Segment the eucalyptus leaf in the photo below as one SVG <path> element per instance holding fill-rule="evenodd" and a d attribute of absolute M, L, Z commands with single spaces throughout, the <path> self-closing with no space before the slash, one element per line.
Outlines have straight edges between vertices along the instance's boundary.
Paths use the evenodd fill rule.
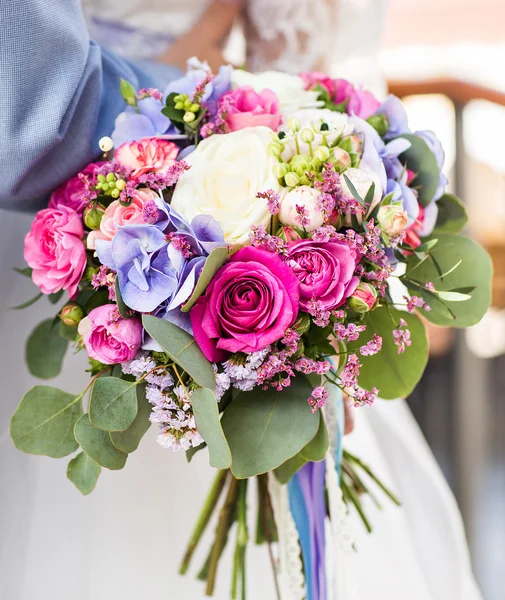
<path fill-rule="evenodd" d="M 394 399 L 408 396 L 419 382 L 427 363 L 428 357 L 428 344 L 425 329 L 423 325 L 416 315 L 396 310 L 389 306 L 384 305 L 366 314 L 363 323 L 367 328 L 359 337 L 357 341 L 349 342 L 346 350 L 357 354 L 362 365 L 361 372 L 358 382 L 363 389 L 371 390 L 373 386 L 379 389 L 379 396 L 384 399 Z M 395 344 L 392 331 L 398 327 L 400 319 L 407 321 L 407 328 L 410 332 L 412 343 L 403 354 L 398 354 L 398 348 Z M 370 340 L 374 333 L 382 337 L 382 350 L 373 356 L 360 356 L 359 348 Z"/>
<path fill-rule="evenodd" d="M 463 230 L 468 220 L 468 214 L 465 206 L 459 198 L 451 194 L 446 194 L 437 201 L 438 213 L 437 220 L 435 226 L 434 233 L 442 232 L 457 233 Z"/>
<path fill-rule="evenodd" d="M 195 447 L 193 446 L 188 449 L 185 454 L 186 456 L 187 462 L 190 463 L 195 455 L 200 451 L 205 449 L 208 445 L 204 442 L 198 446 Z"/>
<path fill-rule="evenodd" d="M 291 386 L 279 392 L 273 388 L 259 391 L 241 392 L 224 411 L 221 423 L 232 453 L 232 462 L 231 469 L 235 477 L 240 479 L 250 477 L 273 470 L 300 452 L 317 434 L 319 427 L 320 411 L 312 413 L 308 404 L 308 399 L 312 392 L 312 387 L 305 377 L 300 376 L 291 382 Z"/>
<path fill-rule="evenodd" d="M 284 463 L 275 470 L 274 474 L 278 481 L 283 484 L 288 483 L 292 476 L 302 467 L 308 462 L 318 462 L 325 459 L 328 450 L 329 444 L 328 432 L 324 418 L 323 413 L 321 413 L 319 428 L 317 433 L 313 440 L 308 443 L 298 454 Z"/>
<path fill-rule="evenodd" d="M 33 269 L 30 267 L 20 268 L 14 267 L 13 270 L 19 274 L 26 277 L 31 278 L 32 276 Z"/>
<path fill-rule="evenodd" d="M 216 385 L 215 377 L 212 365 L 204 356 L 192 336 L 175 325 L 165 320 L 148 315 L 143 315 L 142 318 L 143 325 L 149 335 L 160 344 L 163 349 L 172 360 L 189 374 L 198 385 L 204 388 L 214 390 Z"/>
<path fill-rule="evenodd" d="M 26 308 L 32 305 L 40 299 L 44 294 L 41 292 L 35 296 L 21 304 L 11 307 L 10 306 L 11 310 L 21 310 Z"/>
<path fill-rule="evenodd" d="M 134 312 L 124 303 L 119 286 L 119 281 L 116 277 L 115 286 L 115 294 L 117 307 L 121 317 L 126 319 L 130 319 L 134 316 Z"/>
<path fill-rule="evenodd" d="M 60 373 L 63 361 L 68 344 L 67 340 L 61 337 L 59 332 L 59 328 L 53 326 L 53 319 L 48 319 L 39 324 L 30 335 L 27 341 L 25 351 L 25 357 L 28 368 L 31 374 L 42 379 L 49 379 L 55 377 Z"/>
<path fill-rule="evenodd" d="M 114 431 L 124 431 L 132 424 L 137 414 L 138 406 L 136 390 L 136 382 L 132 383 L 115 377 L 100 377 L 95 380 L 92 387 L 89 408 L 89 414 L 91 422 L 94 426 L 109 432 Z"/>
<path fill-rule="evenodd" d="M 10 434 L 15 445 L 18 449 L 31 454 L 44 455 L 56 458 L 67 456 L 76 450 L 78 446 L 73 434 L 74 425 L 83 413 L 81 398 L 53 387 L 45 386 L 35 386 L 25 395 L 13 416 L 10 425 Z"/>
<path fill-rule="evenodd" d="M 70 462 L 67 469 L 67 477 L 77 488 L 83 495 L 87 495 L 93 491 L 96 485 L 99 476 L 101 472 L 101 467 L 96 463 L 85 453 L 81 452 L 74 458 Z"/>
<path fill-rule="evenodd" d="M 440 171 L 435 156 L 424 140 L 413 134 L 404 134 L 398 137 L 406 139 L 411 143 L 410 147 L 403 153 L 399 157 L 402 163 L 406 163 L 407 167 L 414 172 L 416 176 L 411 185 L 418 190 L 418 199 L 421 205 L 425 207 L 432 201 L 438 188 L 440 177 Z"/>
<path fill-rule="evenodd" d="M 58 292 L 51 294 L 48 295 L 48 298 L 51 304 L 57 304 L 63 296 L 64 292 L 63 290 L 58 291 Z"/>
<path fill-rule="evenodd" d="M 138 384 L 136 388 L 138 407 L 137 415 L 131 425 L 125 431 L 117 432 L 111 432 L 110 437 L 115 447 L 126 453 L 134 452 L 138 448 L 140 441 L 151 425 L 150 416 L 152 410 L 152 406 L 146 398 L 146 388 L 145 384 Z"/>
<path fill-rule="evenodd" d="M 230 467 L 231 463 L 231 455 L 229 447 L 221 425 L 217 401 L 213 392 L 209 389 L 200 388 L 194 391 L 191 397 L 191 401 L 196 424 L 198 430 L 208 446 L 209 452 L 210 465 L 219 469 L 226 469 Z"/>
<path fill-rule="evenodd" d="M 89 415 L 86 413 L 76 422 L 74 430 L 75 438 L 81 446 L 83 450 L 93 461 L 102 466 L 112 470 L 118 470 L 124 467 L 128 455 L 115 447 L 112 442 L 109 433 L 93 426 L 89 419 Z"/>
<path fill-rule="evenodd" d="M 479 322 L 490 306 L 491 294 L 492 264 L 486 251 L 479 245 L 469 238 L 457 234 L 445 233 L 437 233 L 438 243 L 430 252 L 431 260 L 425 261 L 421 266 L 415 257 L 410 257 L 407 267 L 405 278 L 409 278 L 414 270 L 416 281 L 429 282 L 436 282 L 437 292 L 455 291 L 459 288 L 475 288 L 467 293 L 472 297 L 464 302 L 445 301 L 447 311 L 437 310 L 422 313 L 426 319 L 438 325 L 465 327 L 471 326 Z M 434 310 L 442 300 L 435 295 L 423 292 L 423 297 Z M 459 261 L 462 261 L 456 270 L 450 271 Z"/>
<path fill-rule="evenodd" d="M 436 291 L 439 298 L 445 301 L 456 302 L 460 302 L 465 301 L 471 299 L 471 295 L 452 291 Z"/>
<path fill-rule="evenodd" d="M 69 326 L 62 322 L 60 322 L 59 327 L 59 332 L 60 336 L 68 341 L 73 342 L 76 340 L 77 335 L 78 331 L 77 332 L 77 327 L 73 326 Z"/>
<path fill-rule="evenodd" d="M 363 199 L 360 195 L 356 189 L 354 185 L 345 173 L 344 174 L 344 179 L 349 189 L 349 190 L 356 201 L 362 206 L 365 204 Z"/>
<path fill-rule="evenodd" d="M 189 312 L 199 298 L 204 292 L 207 287 L 216 273 L 226 260 L 228 256 L 228 251 L 226 247 L 221 248 L 215 248 L 208 257 L 201 272 L 193 292 L 190 297 L 181 309 L 181 312 Z"/>

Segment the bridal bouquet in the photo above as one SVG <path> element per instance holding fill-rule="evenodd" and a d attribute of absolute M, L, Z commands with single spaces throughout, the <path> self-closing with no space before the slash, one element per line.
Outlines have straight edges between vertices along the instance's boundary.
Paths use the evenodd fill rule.
<path fill-rule="evenodd" d="M 248 536 L 246 503 L 248 479 L 257 476 L 259 503 L 257 542 L 279 542 L 278 558 L 273 557 L 279 591 L 294 597 L 323 598 L 328 579 L 325 569 L 325 520 L 328 514 L 337 530 L 339 501 L 354 505 L 369 526 L 359 500 L 373 482 L 395 499 L 360 459 L 342 451 L 343 399 L 354 407 L 408 395 L 419 381 L 428 358 L 425 328 L 418 315 L 438 325 L 463 327 L 477 323 L 489 306 L 491 267 L 486 252 L 460 232 L 467 220 L 463 204 L 445 190 L 442 147 L 431 131 L 410 131 L 402 104 L 394 95 L 381 102 L 363 88 L 316 73 L 297 77 L 276 73 L 252 74 L 224 66 L 215 77 L 205 65 L 192 61 L 186 75 L 161 93 L 155 89 L 134 90 L 125 80 L 120 87 L 126 104 L 111 136 L 100 139 L 104 160 L 91 164 L 52 194 L 48 207 L 38 213 L 25 240 L 26 273 L 40 289 L 41 294 L 54 303 L 69 295 L 55 318 L 41 323 L 28 339 L 26 356 L 30 372 L 44 379 L 58 375 L 68 343 L 89 356 L 90 383 L 79 395 L 40 385 L 27 392 L 11 421 L 11 436 L 19 450 L 58 458 L 73 454 L 66 474 L 84 495 L 93 490 L 102 469 L 122 469 L 152 423 L 157 427 L 160 446 L 192 455 L 205 447 L 212 466 L 219 470 L 181 566 L 183 573 L 214 511 L 220 508 L 215 541 L 200 574 L 212 594 L 219 559 L 235 522 L 237 534 L 231 597 L 245 593 L 245 555 Z M 295 536 L 295 551 L 284 547 Z"/>

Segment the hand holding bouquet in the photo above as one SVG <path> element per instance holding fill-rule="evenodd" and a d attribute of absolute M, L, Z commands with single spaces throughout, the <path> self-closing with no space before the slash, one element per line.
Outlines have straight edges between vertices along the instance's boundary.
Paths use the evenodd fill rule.
<path fill-rule="evenodd" d="M 416 312 L 435 324 L 462 327 L 477 323 L 489 305 L 491 266 L 482 248 L 459 233 L 467 219 L 460 200 L 445 192 L 442 148 L 432 132 L 410 132 L 402 102 L 390 95 L 382 104 L 366 90 L 318 73 L 298 77 L 269 73 L 255 75 L 224 66 L 215 77 L 205 65 L 192 61 L 186 76 L 170 85 L 164 94 L 152 89 L 136 91 L 125 81 L 121 88 L 128 108 L 118 116 L 112 138 L 103 138 L 104 161 L 92 164 L 53 193 L 48 208 L 38 212 L 25 242 L 26 273 L 54 303 L 69 294 L 56 319 L 42 323 L 28 340 L 27 356 L 31 372 L 45 379 L 57 375 L 69 341 L 88 354 L 92 380 L 81 394 L 38 385 L 27 393 L 11 421 L 11 435 L 18 449 L 59 458 L 79 451 L 69 463 L 68 476 L 84 494 L 93 490 L 102 468 L 121 470 L 151 424 L 156 424 L 160 446 L 193 454 L 206 446 L 211 466 L 220 469 L 184 561 L 183 572 L 223 490 L 227 490 L 214 545 L 202 573 L 212 594 L 217 565 L 230 529 L 237 520 L 237 545 L 232 597 L 245 570 L 247 479 L 259 475 L 259 540 L 281 540 L 271 486 L 288 483 L 290 502 L 300 507 L 295 517 L 307 583 L 321 585 L 325 564 L 313 544 L 324 547 L 324 518 L 333 512 L 328 470 L 339 471 L 343 497 L 361 510 L 359 495 L 367 490 L 357 470 L 377 481 L 360 459 L 342 452 L 342 421 L 333 432 L 327 424 L 328 411 L 341 408 L 343 390 L 355 407 L 408 395 L 420 379 L 428 357 L 426 334 Z M 300 517 L 310 524 L 310 544 L 305 541 Z"/>

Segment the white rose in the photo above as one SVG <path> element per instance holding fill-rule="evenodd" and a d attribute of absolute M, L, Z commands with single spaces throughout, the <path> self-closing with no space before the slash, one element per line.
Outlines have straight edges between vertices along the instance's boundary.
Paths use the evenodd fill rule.
<path fill-rule="evenodd" d="M 234 89 L 244 86 L 251 86 L 258 93 L 265 89 L 269 89 L 275 92 L 279 99 L 281 112 L 283 115 L 287 116 L 302 108 L 311 107 L 316 107 L 321 104 L 317 99 L 319 92 L 305 90 L 303 81 L 299 76 L 273 71 L 268 71 L 261 73 L 251 73 L 238 69 L 232 71 L 231 80 L 231 88 Z"/>
<path fill-rule="evenodd" d="M 367 214 L 370 214 L 381 199 L 383 194 L 383 189 L 380 178 L 374 171 L 364 164 L 362 163 L 359 168 L 349 168 L 344 171 L 340 179 L 341 187 L 342 191 L 349 197 L 354 197 L 344 177 L 347 177 L 363 200 L 366 196 L 373 182 L 375 185 L 373 198 Z"/>
<path fill-rule="evenodd" d="M 316 205 L 321 193 L 316 190 L 307 186 L 300 186 L 292 190 L 285 195 L 280 204 L 279 218 L 280 224 L 296 227 L 300 227 L 296 206 L 304 206 L 307 211 L 307 217 L 310 223 L 304 227 L 308 231 L 312 231 L 323 225 L 324 221 L 324 216 L 323 212 L 316 210 Z"/>
<path fill-rule="evenodd" d="M 272 170 L 278 162 L 268 154 L 268 146 L 272 137 L 272 130 L 266 127 L 253 127 L 226 134 L 214 135 L 202 141 L 197 147 L 185 160 L 192 167 L 178 179 L 171 203 L 174 209 L 188 221 L 201 214 L 212 215 L 220 224 L 223 230 L 226 242 L 233 245 L 242 245 L 248 242 L 251 225 L 268 225 L 271 216 L 268 209 L 266 200 L 256 197 L 258 192 L 264 192 L 271 189 L 280 194 L 280 186 Z"/>

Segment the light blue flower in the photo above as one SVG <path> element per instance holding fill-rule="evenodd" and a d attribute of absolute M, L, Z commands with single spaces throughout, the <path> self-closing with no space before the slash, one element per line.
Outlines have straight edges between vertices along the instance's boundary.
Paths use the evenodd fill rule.
<path fill-rule="evenodd" d="M 442 172 L 445 160 L 445 154 L 440 141 L 437 137 L 434 132 L 427 130 L 420 131 L 416 131 L 414 135 L 424 140 L 428 147 L 434 155 L 438 166 L 440 170 L 440 175 L 438 187 L 433 199 L 435 201 L 439 199 L 444 195 L 446 186 L 448 181 L 444 174 Z"/>
<path fill-rule="evenodd" d="M 397 97 L 391 94 L 387 96 L 387 97 L 375 113 L 385 115 L 388 121 L 388 129 L 384 137 L 386 140 L 395 138 L 406 133 L 410 133 L 407 114 L 401 100 Z"/>

